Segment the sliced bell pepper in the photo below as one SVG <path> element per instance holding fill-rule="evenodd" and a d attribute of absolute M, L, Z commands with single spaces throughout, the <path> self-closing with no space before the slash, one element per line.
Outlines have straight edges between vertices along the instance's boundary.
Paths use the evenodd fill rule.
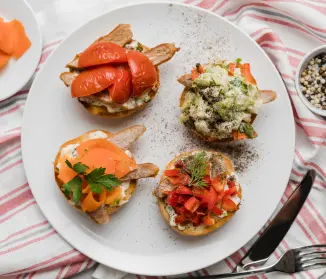
<path fill-rule="evenodd" d="M 169 177 L 176 177 L 180 175 L 180 170 L 178 169 L 168 169 L 170 170 L 165 170 L 164 175 L 168 176 Z"/>
<path fill-rule="evenodd" d="M 176 193 L 183 195 L 191 195 L 193 194 L 190 188 L 183 185 L 179 186 L 176 190 Z"/>
<path fill-rule="evenodd" d="M 231 196 L 236 194 L 237 192 L 237 191 L 236 187 L 232 187 L 230 188 L 227 190 L 226 190 L 224 194 L 227 195 L 231 195 Z"/>
<path fill-rule="evenodd" d="M 73 98 L 86 96 L 94 94 L 106 89 L 116 81 L 117 73 L 117 69 L 111 66 L 101 66 L 99 67 L 81 72 L 73 81 L 71 87 L 71 95 Z"/>
<path fill-rule="evenodd" d="M 178 194 L 174 191 L 170 193 L 167 198 L 167 202 L 170 206 L 174 207 L 177 206 L 178 202 Z"/>
<path fill-rule="evenodd" d="M 208 197 L 206 198 L 207 206 L 208 210 L 210 210 L 216 205 L 217 201 L 217 196 L 218 196 L 216 191 L 215 191 L 214 187 L 211 186 L 210 188 Z"/>
<path fill-rule="evenodd" d="M 246 78 L 247 82 L 251 83 L 251 84 L 255 85 L 257 84 L 255 78 L 252 76 L 250 68 L 250 64 L 248 63 L 244 63 L 242 68 L 241 69 L 242 76 L 244 76 Z"/>
<path fill-rule="evenodd" d="M 188 211 L 192 212 L 192 213 L 196 211 L 200 205 L 200 199 L 199 201 L 196 197 L 192 197 L 186 201 L 184 205 L 184 206 Z"/>
<path fill-rule="evenodd" d="M 176 224 L 180 224 L 184 222 L 186 219 L 187 218 L 183 215 L 179 215 L 175 217 L 175 222 Z"/>
<path fill-rule="evenodd" d="M 237 210 L 238 207 L 237 206 L 230 198 L 226 197 L 224 197 L 223 200 L 222 204 L 222 208 L 226 210 L 227 211 L 233 211 Z"/>
<path fill-rule="evenodd" d="M 228 74 L 229 76 L 233 76 L 234 75 L 235 65 L 236 67 L 235 63 L 230 63 L 228 67 Z"/>
<path fill-rule="evenodd" d="M 213 207 L 211 211 L 215 214 L 219 216 L 220 216 L 223 212 L 224 211 L 216 206 L 214 207 Z"/>
<path fill-rule="evenodd" d="M 129 70 L 121 69 L 117 69 L 116 80 L 113 85 L 109 87 L 109 92 L 111 100 L 115 102 L 115 103 L 122 104 L 128 101 L 132 94 L 133 87 L 132 86 L 132 79 L 131 74 Z"/>
<path fill-rule="evenodd" d="M 211 185 L 213 186 L 217 193 L 221 193 L 224 189 L 224 185 L 226 184 L 226 179 L 219 175 L 215 177 L 211 180 Z"/>
<path fill-rule="evenodd" d="M 203 223 L 207 226 L 210 226 L 215 224 L 215 222 L 214 218 L 211 217 L 209 213 L 205 216 L 203 217 L 202 218 Z"/>
<path fill-rule="evenodd" d="M 157 75 L 156 68 L 146 55 L 141 52 L 132 50 L 127 52 L 127 58 L 130 69 L 132 74 L 133 94 L 134 96 L 138 96 L 148 89 L 152 88 L 157 82 Z"/>
<path fill-rule="evenodd" d="M 109 42 L 101 42 L 90 45 L 79 57 L 78 67 L 82 68 L 104 64 L 113 63 L 122 63 L 127 62 L 126 52 L 124 48 L 116 44 Z"/>

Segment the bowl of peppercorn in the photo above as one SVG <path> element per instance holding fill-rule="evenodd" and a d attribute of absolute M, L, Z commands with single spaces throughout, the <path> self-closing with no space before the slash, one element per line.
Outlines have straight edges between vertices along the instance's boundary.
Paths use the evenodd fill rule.
<path fill-rule="evenodd" d="M 296 89 L 303 103 L 313 112 L 322 116 L 326 116 L 326 46 L 324 45 L 314 49 L 310 52 L 305 55 L 299 64 L 295 79 Z"/>

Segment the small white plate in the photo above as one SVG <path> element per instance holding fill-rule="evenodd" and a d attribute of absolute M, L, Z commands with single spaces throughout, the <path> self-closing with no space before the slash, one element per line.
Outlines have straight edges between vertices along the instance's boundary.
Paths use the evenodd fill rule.
<path fill-rule="evenodd" d="M 96 261 L 116 269 L 135 274 L 156 275 L 170 275 L 190 272 L 218 262 L 236 251 L 249 241 L 264 225 L 278 204 L 287 184 L 292 166 L 294 150 L 294 124 L 292 110 L 286 89 L 274 65 L 260 47 L 239 29 L 223 18 L 198 8 L 182 4 L 148 3 L 121 8 L 105 14 L 89 22 L 68 37 L 50 56 L 35 80 L 30 91 L 24 113 L 22 136 L 23 160 L 30 187 L 43 213 L 59 234 L 80 251 Z M 148 130 L 135 144 L 132 150 L 138 163 L 145 162 L 152 162 L 158 165 L 162 172 L 167 163 L 182 151 L 208 147 L 201 143 L 180 124 L 179 117 L 180 112 L 179 99 L 183 88 L 177 81 L 177 77 L 190 71 L 197 61 L 203 63 L 218 56 L 227 59 L 234 59 L 240 57 L 251 63 L 253 73 L 261 89 L 276 90 L 278 97 L 274 102 L 263 106 L 254 124 L 259 136 L 252 143 L 261 155 L 248 170 L 239 177 L 243 187 L 243 202 L 239 211 L 225 226 L 213 233 L 204 237 L 182 237 L 176 233 L 164 222 L 152 193 L 160 178 L 140 180 L 133 198 L 105 225 L 97 225 L 69 205 L 60 192 L 54 180 L 52 163 L 61 144 L 91 129 L 104 129 L 115 132 L 135 124 L 144 124 Z M 174 42 L 180 49 L 173 59 L 160 67 L 160 88 L 156 98 L 144 109 L 129 117 L 118 119 L 101 118 L 89 114 L 76 99 L 71 98 L 70 91 L 59 78 L 60 73 L 65 71 L 64 65 L 97 38 L 109 32 L 120 23 L 131 23 L 134 38 L 148 46 L 153 46 L 166 42 Z"/>
<path fill-rule="evenodd" d="M 21 89 L 30 79 L 35 71 L 41 56 L 42 48 L 42 42 L 40 29 L 33 11 L 26 1 L 22 0 L 4 0 L 0 2 L 0 16 L 4 18 L 5 22 L 14 19 L 21 21 L 25 28 L 25 31 L 32 44 L 31 46 L 21 58 L 17 60 L 11 58 L 9 62 L 0 72 L 0 101 L 1 101 L 13 95 Z"/>

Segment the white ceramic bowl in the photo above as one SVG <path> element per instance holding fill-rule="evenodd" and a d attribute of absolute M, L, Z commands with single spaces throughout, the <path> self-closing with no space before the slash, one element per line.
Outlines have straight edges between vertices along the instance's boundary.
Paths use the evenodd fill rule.
<path fill-rule="evenodd" d="M 322 116 L 326 116 L 326 110 L 321 109 L 317 108 L 308 101 L 304 95 L 301 90 L 300 79 L 302 71 L 306 68 L 310 60 L 317 55 L 321 53 L 326 53 L 326 45 L 322 45 L 322 46 L 315 48 L 305 55 L 301 61 L 298 67 L 298 69 L 296 73 L 295 82 L 296 89 L 303 103 L 313 112 Z"/>

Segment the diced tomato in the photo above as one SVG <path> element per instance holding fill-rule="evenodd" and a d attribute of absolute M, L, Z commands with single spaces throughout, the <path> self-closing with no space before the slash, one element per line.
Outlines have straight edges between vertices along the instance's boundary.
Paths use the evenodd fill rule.
<path fill-rule="evenodd" d="M 201 220 L 201 219 L 200 215 L 196 215 L 191 218 L 191 222 L 192 222 L 194 226 L 198 226 L 200 224 Z"/>
<path fill-rule="evenodd" d="M 116 81 L 117 73 L 117 69 L 111 66 L 101 66 L 96 68 L 83 71 L 72 81 L 71 90 L 71 95 L 73 98 L 86 96 L 94 94 L 106 89 Z"/>
<path fill-rule="evenodd" d="M 237 206 L 230 198 L 226 197 L 224 197 L 223 200 L 222 205 L 223 209 L 227 210 L 228 211 L 233 211 L 237 210 L 238 207 Z"/>
<path fill-rule="evenodd" d="M 213 207 L 211 211 L 215 214 L 219 216 L 219 214 L 220 216 L 223 212 L 224 211 L 216 206 L 214 207 Z"/>
<path fill-rule="evenodd" d="M 174 185 L 178 185 L 180 180 L 180 178 L 178 177 L 168 177 L 168 180 Z"/>
<path fill-rule="evenodd" d="M 217 202 L 223 201 L 222 200 L 225 195 L 225 192 L 222 192 L 218 194 L 217 198 Z"/>
<path fill-rule="evenodd" d="M 228 180 L 227 184 L 229 187 L 230 188 L 235 187 L 235 181 L 233 180 Z"/>
<path fill-rule="evenodd" d="M 176 193 L 183 195 L 191 195 L 193 194 L 190 188 L 182 185 L 180 186 L 176 189 Z"/>
<path fill-rule="evenodd" d="M 211 180 L 209 175 L 206 175 L 203 179 L 204 182 L 208 185 L 212 184 L 211 183 Z"/>
<path fill-rule="evenodd" d="M 82 68 L 92 66 L 103 64 L 112 63 L 120 63 L 127 62 L 126 52 L 124 48 L 116 44 L 109 42 L 98 42 L 100 43 L 93 44 L 89 47 L 79 56 L 78 63 L 78 67 Z"/>
<path fill-rule="evenodd" d="M 175 217 L 175 223 L 178 224 L 183 223 L 186 219 L 187 218 L 183 215 L 179 215 Z"/>
<path fill-rule="evenodd" d="M 205 215 L 207 216 L 202 217 L 202 219 L 203 223 L 207 226 L 210 226 L 215 224 L 215 222 L 214 218 L 211 217 L 210 214 Z"/>
<path fill-rule="evenodd" d="M 177 206 L 178 200 L 178 194 L 173 191 L 174 192 L 172 192 L 168 195 L 167 202 L 169 205 L 173 207 Z"/>
<path fill-rule="evenodd" d="M 211 185 L 213 186 L 217 193 L 221 193 L 224 189 L 224 186 L 226 182 L 226 180 L 220 176 L 217 176 L 212 179 L 211 180 Z"/>
<path fill-rule="evenodd" d="M 242 69 L 241 67 L 241 72 L 244 77 L 245 77 L 248 82 L 255 85 L 257 84 L 255 78 L 252 76 L 250 68 L 250 64 L 246 63 L 244 63 Z"/>
<path fill-rule="evenodd" d="M 184 205 L 184 204 L 190 197 L 187 195 L 178 195 L 177 203 L 183 205 Z"/>
<path fill-rule="evenodd" d="M 224 192 L 224 195 L 234 195 L 238 192 L 237 191 L 236 187 L 232 187 L 230 188 Z"/>
<path fill-rule="evenodd" d="M 207 206 L 208 210 L 210 210 L 216 205 L 217 201 L 217 193 L 214 188 L 214 187 L 211 186 L 209 192 L 209 194 L 207 200 Z"/>
<path fill-rule="evenodd" d="M 117 75 L 115 83 L 109 89 L 109 93 L 111 98 L 115 103 L 122 104 L 129 100 L 132 94 L 132 83 L 131 74 L 129 70 L 121 69 L 117 69 Z"/>
<path fill-rule="evenodd" d="M 146 55 L 141 52 L 132 50 L 127 52 L 127 58 L 130 69 L 131 70 L 133 87 L 133 95 L 138 96 L 148 89 L 152 88 L 157 82 L 157 75 L 156 68 Z"/>
<path fill-rule="evenodd" d="M 170 170 L 165 170 L 164 175 L 168 176 L 169 177 L 174 177 L 179 176 L 180 172 L 180 170 L 178 169 L 168 169 Z"/>
<path fill-rule="evenodd" d="M 192 197 L 186 201 L 184 205 L 186 209 L 190 211 L 191 212 L 195 212 L 198 208 L 200 205 L 200 199 L 199 201 L 196 197 Z"/>
<path fill-rule="evenodd" d="M 205 195 L 207 191 L 208 190 L 197 188 L 198 187 L 194 187 L 192 191 L 194 196 L 199 198 L 202 199 Z"/>

